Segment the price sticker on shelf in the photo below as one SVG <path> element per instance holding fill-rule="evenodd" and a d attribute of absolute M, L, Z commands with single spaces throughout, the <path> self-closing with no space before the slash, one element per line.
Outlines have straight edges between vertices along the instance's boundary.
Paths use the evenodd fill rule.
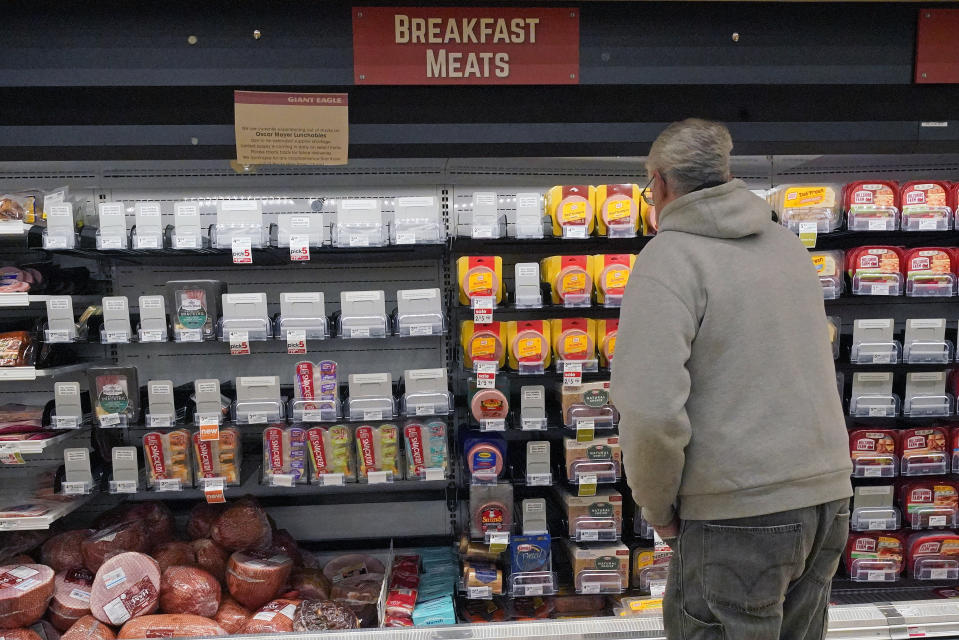
<path fill-rule="evenodd" d="M 384 484 L 393 482 L 393 473 L 390 471 L 369 471 L 367 474 L 367 479 L 369 484 Z"/>
<path fill-rule="evenodd" d="M 949 579 L 949 569 L 945 568 L 939 568 L 937 569 L 931 569 L 929 572 L 929 580 L 945 580 Z"/>
<path fill-rule="evenodd" d="M 578 539 L 583 542 L 598 541 L 599 539 L 599 529 L 585 529 L 578 532 L 579 534 Z"/>
<path fill-rule="evenodd" d="M 485 432 L 504 432 L 506 427 L 505 419 L 484 419 L 480 421 L 480 431 Z"/>
<path fill-rule="evenodd" d="M 117 426 L 121 424 L 121 422 L 119 414 L 114 413 L 110 414 L 105 414 L 99 417 L 99 423 L 101 427 L 110 427 Z"/>
<path fill-rule="evenodd" d="M 110 481 L 110 492 L 116 494 L 133 494 L 137 492 L 137 481 L 133 480 L 127 480 L 123 481 Z"/>
<path fill-rule="evenodd" d="M 598 482 L 596 474 L 584 474 L 579 476 L 578 490 L 577 494 L 582 497 L 591 496 L 596 496 Z"/>
<path fill-rule="evenodd" d="M 306 329 L 291 329 L 287 331 L 287 353 L 291 355 L 302 355 L 307 353 L 307 348 Z"/>
<path fill-rule="evenodd" d="M 416 243 L 416 236 L 415 232 L 396 232 L 395 244 L 400 245 L 408 245 Z"/>
<path fill-rule="evenodd" d="M 109 344 L 128 343 L 130 340 L 130 335 L 128 331 L 121 330 L 104 331 L 104 343 Z"/>
<path fill-rule="evenodd" d="M 384 419 L 382 410 L 363 410 L 362 413 L 364 421 L 373 421 L 380 420 Z"/>
<path fill-rule="evenodd" d="M 100 249 L 120 249 L 123 245 L 123 239 L 121 236 L 113 235 L 106 235 L 100 237 Z"/>
<path fill-rule="evenodd" d="M 371 336 L 369 327 L 350 327 L 350 338 L 368 338 Z"/>
<path fill-rule="evenodd" d="M 868 406 L 868 417 L 883 417 L 887 416 L 888 411 L 887 407 L 883 406 Z"/>
<path fill-rule="evenodd" d="M 156 490 L 160 492 L 177 492 L 182 490 L 181 481 L 179 478 L 174 478 L 170 479 L 157 479 Z"/>
<path fill-rule="evenodd" d="M 523 596 L 542 596 L 544 592 L 544 586 L 541 584 L 529 584 L 521 588 Z"/>
<path fill-rule="evenodd" d="M 179 329 L 176 334 L 176 341 L 181 343 L 194 342 L 203 342 L 202 329 Z"/>
<path fill-rule="evenodd" d="M 445 480 L 445 470 L 441 468 L 425 468 L 423 471 L 423 477 L 422 475 L 424 481 L 440 481 Z"/>
<path fill-rule="evenodd" d="M 471 239 L 492 239 L 494 236 L 494 229 L 492 224 L 473 224 L 471 227 Z"/>
<path fill-rule="evenodd" d="M 933 231 L 938 229 L 938 221 L 932 217 L 927 219 L 920 219 L 918 227 L 920 231 Z"/>
<path fill-rule="evenodd" d="M 510 535 L 508 532 L 488 532 L 487 535 L 489 549 L 490 553 L 502 553 L 509 547 Z"/>
<path fill-rule="evenodd" d="M 573 362 L 565 361 L 563 364 L 563 387 L 574 387 L 582 384 L 583 365 L 579 362 Z"/>
<path fill-rule="evenodd" d="M 422 405 L 416 405 L 413 413 L 417 416 L 427 416 L 436 415 L 438 412 L 435 410 L 438 408 L 433 405 L 427 404 Z"/>
<path fill-rule="evenodd" d="M 877 519 L 872 519 L 868 520 L 868 530 L 872 531 L 877 530 L 883 530 L 887 528 L 887 520 L 879 518 Z"/>
<path fill-rule="evenodd" d="M 295 478 L 293 474 L 272 474 L 270 478 L 270 486 L 277 487 L 293 487 L 295 484 Z"/>
<path fill-rule="evenodd" d="M 886 582 L 886 572 L 883 570 L 868 570 L 866 573 L 866 582 Z"/>
<path fill-rule="evenodd" d="M 587 442 L 592 441 L 595 437 L 595 419 L 576 419 L 576 438 L 577 442 Z"/>
<path fill-rule="evenodd" d="M 486 388 L 495 388 L 497 368 L 497 362 L 477 362 L 473 364 L 476 372 L 476 387 L 481 389 Z"/>
<path fill-rule="evenodd" d="M 872 284 L 868 286 L 869 294 L 879 296 L 886 296 L 890 295 L 891 288 L 889 284 Z"/>
<path fill-rule="evenodd" d="M 868 220 L 868 231 L 882 231 L 886 230 L 887 226 L 886 221 L 880 218 L 872 218 Z"/>
<path fill-rule="evenodd" d="M 818 222 L 799 222 L 799 238 L 802 244 L 808 248 L 815 248 L 818 235 Z"/>
<path fill-rule="evenodd" d="M 928 526 L 931 527 L 943 527 L 947 526 L 947 515 L 940 515 L 938 516 L 930 516 Z"/>
<path fill-rule="evenodd" d="M 492 599 L 492 592 L 490 586 L 471 586 L 467 588 L 467 599 Z"/>
<path fill-rule="evenodd" d="M 141 343 L 162 342 L 166 342 L 166 332 L 159 330 L 141 330 L 140 333 L 139 340 Z"/>
<path fill-rule="evenodd" d="M 265 414 L 257 413 L 248 413 L 246 417 L 248 424 L 265 424 L 267 421 Z"/>
<path fill-rule="evenodd" d="M 59 343 L 67 343 L 71 342 L 70 338 L 70 334 L 68 330 L 45 330 L 45 342 L 52 344 Z"/>
<path fill-rule="evenodd" d="M 67 236 L 63 235 L 47 235 L 44 242 L 44 249 L 66 249 L 68 244 Z"/>
<path fill-rule="evenodd" d="M 79 416 L 53 416 L 54 427 L 57 429 L 75 429 L 79 428 Z"/>
<path fill-rule="evenodd" d="M 252 243 L 250 237 L 238 237 L 232 239 L 232 260 L 234 264 L 253 264 Z"/>
<path fill-rule="evenodd" d="M 873 354 L 872 359 L 872 364 L 888 364 L 891 362 L 893 354 L 889 352 L 878 352 Z"/>
<path fill-rule="evenodd" d="M 7 465 L 24 465 L 26 463 L 19 450 L 9 445 L 2 445 L 0 448 L 0 463 Z"/>
<path fill-rule="evenodd" d="M 650 580 L 649 582 L 650 594 L 652 598 L 663 598 L 665 594 L 667 581 L 665 580 Z"/>
<path fill-rule="evenodd" d="M 552 475 L 549 471 L 544 473 L 535 473 L 527 474 L 527 486 L 552 486 Z"/>
<path fill-rule="evenodd" d="M 233 355 L 250 355 L 251 351 L 249 341 L 249 331 L 229 330 L 230 354 Z"/>
<path fill-rule="evenodd" d="M 151 428 L 168 427 L 172 426 L 173 416 L 160 414 L 161 415 L 149 415 L 149 425 Z"/>
<path fill-rule="evenodd" d="M 90 492 L 88 483 L 80 481 L 81 482 L 69 482 L 65 481 L 61 483 L 61 488 L 63 495 L 84 495 Z"/>
<path fill-rule="evenodd" d="M 581 586 L 579 593 L 589 595 L 596 594 L 600 593 L 601 584 L 598 582 L 584 582 Z"/>
<path fill-rule="evenodd" d="M 344 474 L 340 473 L 324 473 L 317 476 L 320 486 L 344 486 L 345 482 Z"/>
<path fill-rule="evenodd" d="M 420 336 L 429 336 L 433 335 L 433 324 L 409 324 L 409 334 L 411 337 Z"/>
<path fill-rule="evenodd" d="M 563 237 L 567 239 L 585 239 L 587 236 L 587 229 L 586 225 L 565 225 L 563 228 Z"/>
<path fill-rule="evenodd" d="M 309 235 L 299 234 L 290 236 L 289 242 L 290 254 L 290 260 L 294 262 L 303 261 L 310 261 Z"/>
<path fill-rule="evenodd" d="M 492 296 L 479 296 L 471 299 L 473 311 L 473 321 L 477 324 L 488 324 L 493 322 L 493 310 L 495 306 L 495 298 Z"/>
<path fill-rule="evenodd" d="M 198 248 L 198 237 L 194 235 L 188 235 L 184 236 L 174 236 L 174 249 L 194 249 Z"/>
<path fill-rule="evenodd" d="M 145 236 L 137 236 L 136 240 L 137 248 L 140 249 L 155 249 L 159 248 L 159 238 L 154 235 L 147 235 Z"/>
<path fill-rule="evenodd" d="M 349 247 L 366 247 L 370 246 L 370 240 L 368 235 L 363 233 L 349 233 Z"/>

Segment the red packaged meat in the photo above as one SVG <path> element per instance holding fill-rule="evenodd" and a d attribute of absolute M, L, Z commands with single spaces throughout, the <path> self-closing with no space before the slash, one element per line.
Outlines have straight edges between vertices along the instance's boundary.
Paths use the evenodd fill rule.
<path fill-rule="evenodd" d="M 287 632 L 293 631 L 293 623 L 300 600 L 286 599 L 276 599 L 263 606 L 250 617 L 243 628 L 242 634 L 257 634 Z"/>
<path fill-rule="evenodd" d="M 907 296 L 918 297 L 947 297 L 955 295 L 956 283 L 956 267 L 953 255 L 948 248 L 930 247 L 922 247 L 908 250 L 905 254 L 906 284 L 905 292 Z"/>
<path fill-rule="evenodd" d="M 297 632 L 308 632 L 355 629 L 360 627 L 358 617 L 352 609 L 340 603 L 328 600 L 308 600 L 302 602 L 296 613 L 293 630 Z"/>
<path fill-rule="evenodd" d="M 146 501 L 142 502 L 123 504 L 105 513 L 95 521 L 95 529 L 103 529 L 124 522 L 143 522 L 150 533 L 151 545 L 155 545 L 174 539 L 175 523 L 173 513 L 167 505 L 158 501 Z"/>
<path fill-rule="evenodd" d="M 208 538 L 212 527 L 217 518 L 227 509 L 227 505 L 222 503 L 212 503 L 200 502 L 191 509 L 186 529 L 188 537 L 192 540 L 204 538 Z"/>
<path fill-rule="evenodd" d="M 378 574 L 381 580 L 385 570 L 384 564 L 374 557 L 362 554 L 345 554 L 334 558 L 325 565 L 323 570 L 324 574 L 331 582 L 335 584 L 349 577 L 367 574 Z"/>
<path fill-rule="evenodd" d="M 909 429 L 902 431 L 900 441 L 902 476 L 941 475 L 948 473 L 949 469 L 949 457 L 946 451 L 948 438 L 947 428 L 942 427 L 930 427 L 932 428 Z"/>
<path fill-rule="evenodd" d="M 107 558 L 96 573 L 91 594 L 91 614 L 102 622 L 115 625 L 121 625 L 132 618 L 153 613 L 157 610 L 158 606 L 161 577 L 158 566 L 154 560 L 145 554 L 134 552 L 126 552 Z"/>
<path fill-rule="evenodd" d="M 3 636 L 4 640 L 44 640 L 34 629 L 20 628 L 18 629 L 10 629 L 4 630 Z"/>
<path fill-rule="evenodd" d="M 153 551 L 151 555 L 158 564 L 162 575 L 170 566 L 191 566 L 196 564 L 196 556 L 190 543 L 179 541 L 172 541 L 158 545 Z"/>
<path fill-rule="evenodd" d="M 215 621 L 230 634 L 236 634 L 241 631 L 253 613 L 228 596 L 223 598 L 215 617 Z"/>
<path fill-rule="evenodd" d="M 250 498 L 243 498 L 230 505 L 216 520 L 211 528 L 211 539 L 224 548 L 231 551 L 241 551 L 255 549 L 268 549 L 272 544 L 272 528 L 265 512 L 259 504 Z"/>
<path fill-rule="evenodd" d="M 229 634 L 214 621 L 203 617 L 190 614 L 162 614 L 143 616 L 132 620 L 124 625 L 116 637 L 120 639 L 195 637 L 225 636 Z"/>
<path fill-rule="evenodd" d="M 61 640 L 115 640 L 116 636 L 112 629 L 108 626 L 99 621 L 91 615 L 87 615 L 78 620 L 65 634 L 61 636 Z"/>
<path fill-rule="evenodd" d="M 845 552 L 845 565 L 852 580 L 857 581 L 882 582 L 889 581 L 900 574 L 904 567 L 905 547 L 902 535 L 897 532 L 865 532 L 863 533 L 850 533 Z"/>
<path fill-rule="evenodd" d="M 250 552 L 236 552 L 229 558 L 226 581 L 230 595 L 241 604 L 252 609 L 260 607 L 274 598 L 286 584 L 292 569 L 292 560 L 284 555 L 271 555 L 266 552 L 248 551 Z"/>
<path fill-rule="evenodd" d="M 94 574 L 82 566 L 56 573 L 54 596 L 49 605 L 48 618 L 59 631 L 66 631 L 82 617 L 90 614 L 90 600 Z"/>
<path fill-rule="evenodd" d="M 952 532 L 937 532 L 935 533 L 919 533 L 911 535 L 906 542 L 907 573 L 911 577 L 922 580 L 954 580 L 959 579 L 959 535 Z"/>
<path fill-rule="evenodd" d="M 412 618 L 398 614 L 387 614 L 387 615 L 384 621 L 384 627 L 392 628 L 401 627 L 410 627 L 414 626 Z"/>
<path fill-rule="evenodd" d="M 126 551 L 133 551 L 145 553 L 152 547 L 151 540 L 151 533 L 143 522 L 137 521 L 123 522 L 97 532 L 82 542 L 81 547 L 85 567 L 93 572 L 97 571 L 108 555 Z"/>
<path fill-rule="evenodd" d="M 959 491 L 955 482 L 943 479 L 932 479 L 904 483 L 900 490 L 900 501 L 906 522 L 914 529 L 937 528 L 952 527 L 956 525 L 959 508 Z"/>
<path fill-rule="evenodd" d="M 35 564 L 7 565 L 0 567 L 0 629 L 12 629 L 29 626 L 38 621 L 43 615 L 53 595 L 55 587 L 54 571 L 48 566 Z"/>
<path fill-rule="evenodd" d="M 196 561 L 196 565 L 213 575 L 221 583 L 225 582 L 227 566 L 230 554 L 224 549 L 210 539 L 199 539 L 191 542 L 191 547 L 195 555 Z"/>
<path fill-rule="evenodd" d="M 184 566 L 172 566 L 162 574 L 160 586 L 160 609 L 166 613 L 186 613 L 211 618 L 215 616 L 220 606 L 221 594 L 220 584 L 213 575 L 199 568 Z"/>
<path fill-rule="evenodd" d="M 948 183 L 939 181 L 912 181 L 906 183 L 902 186 L 900 195 L 902 215 L 902 229 L 906 231 L 923 231 L 948 230 L 953 228 L 952 214 L 955 208 L 954 199 L 950 196 Z"/>
<path fill-rule="evenodd" d="M 297 592 L 299 598 L 310 600 L 326 600 L 330 598 L 330 582 L 320 569 L 302 568 L 292 570 L 290 581 L 291 589 Z"/>
<path fill-rule="evenodd" d="M 899 188 L 896 182 L 876 180 L 848 183 L 844 188 L 844 209 L 847 213 L 847 228 L 853 231 L 893 231 L 899 229 Z"/>
<path fill-rule="evenodd" d="M 866 246 L 850 250 L 846 255 L 846 265 L 848 274 L 852 281 L 852 292 L 856 295 L 901 295 L 903 291 L 903 256 L 900 248 L 888 246 Z"/>
<path fill-rule="evenodd" d="M 389 615 L 411 616 L 414 607 L 416 603 L 417 591 L 415 588 L 393 588 L 388 592 L 386 603 L 386 613 Z"/>
<path fill-rule="evenodd" d="M 33 364 L 33 346 L 32 339 L 29 333 L 25 331 L 14 331 L 12 332 L 0 333 L 0 367 L 6 367 L 25 366 Z"/>
<path fill-rule="evenodd" d="M 383 584 L 384 574 L 374 573 L 368 573 L 351 576 L 333 583 L 331 594 L 332 600 L 343 602 L 351 606 L 357 606 L 377 603 Z"/>
<path fill-rule="evenodd" d="M 79 529 L 65 532 L 54 536 L 45 542 L 41 548 L 41 563 L 49 566 L 57 572 L 84 565 L 81 549 L 81 543 L 96 533 L 91 529 Z"/>
<path fill-rule="evenodd" d="M 849 433 L 849 442 L 850 454 L 853 464 L 853 477 L 895 477 L 898 469 L 898 431 L 889 429 L 860 429 Z"/>

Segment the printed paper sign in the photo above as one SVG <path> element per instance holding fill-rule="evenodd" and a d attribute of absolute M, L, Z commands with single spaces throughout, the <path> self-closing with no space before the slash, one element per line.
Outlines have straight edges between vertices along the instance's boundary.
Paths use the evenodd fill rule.
<path fill-rule="evenodd" d="M 310 165 L 342 165 L 347 163 L 348 139 L 348 94 L 288 93 L 244 91 L 234 91 L 237 163 L 246 164 Z"/>

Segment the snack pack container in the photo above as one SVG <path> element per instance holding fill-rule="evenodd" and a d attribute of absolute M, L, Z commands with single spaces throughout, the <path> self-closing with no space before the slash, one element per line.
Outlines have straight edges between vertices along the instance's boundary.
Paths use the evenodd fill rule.
<path fill-rule="evenodd" d="M 843 268 L 844 264 L 844 253 L 840 250 L 833 251 L 818 251 L 810 252 L 810 257 L 819 277 L 823 292 L 823 298 L 829 300 L 836 299 L 840 297 L 844 290 Z"/>
<path fill-rule="evenodd" d="M 959 535 L 951 532 L 937 532 L 935 533 L 919 533 L 911 535 L 906 541 L 906 554 L 907 572 L 909 577 L 919 580 L 949 580 L 954 581 L 959 579 Z"/>
<path fill-rule="evenodd" d="M 902 185 L 900 195 L 902 218 L 901 226 L 904 231 L 938 231 L 953 229 L 953 216 L 956 206 L 955 198 L 950 192 L 950 185 L 942 181 L 911 181 Z"/>
<path fill-rule="evenodd" d="M 449 472 L 449 456 L 447 430 L 447 426 L 445 421 L 433 418 L 424 421 L 418 420 L 408 420 L 403 428 L 407 469 L 406 478 L 412 480 L 438 480 L 445 479 Z"/>
<path fill-rule="evenodd" d="M 892 478 L 898 474 L 898 448 L 899 431 L 891 429 L 860 429 L 850 432 L 849 437 L 850 454 L 853 465 L 853 478 Z"/>
<path fill-rule="evenodd" d="M 891 231 L 899 228 L 899 186 L 893 181 L 860 181 L 847 184 L 844 188 L 844 208 L 847 220 L 847 228 L 851 231 Z"/>
<path fill-rule="evenodd" d="M 307 482 L 307 447 L 306 430 L 300 427 L 286 427 L 273 425 L 263 431 L 263 483 L 273 486 L 292 486 L 296 484 L 303 484 Z"/>
<path fill-rule="evenodd" d="M 175 342 L 200 342 L 206 340 L 216 340 L 216 328 L 221 315 L 220 305 L 223 295 L 228 290 L 225 282 L 213 280 L 186 280 L 166 282 L 167 309 L 168 307 Z"/>
<path fill-rule="evenodd" d="M 306 433 L 313 481 L 317 483 L 332 482 L 337 474 L 342 475 L 343 482 L 356 482 L 355 440 L 352 431 L 348 425 L 333 425 L 328 427 L 324 426 L 317 426 L 309 428 Z"/>
<path fill-rule="evenodd" d="M 240 483 L 240 474 L 242 455 L 242 442 L 239 430 L 230 427 L 219 429 L 219 440 L 203 440 L 199 431 L 192 433 L 194 469 L 195 476 L 200 483 L 209 479 L 222 478 L 225 485 L 237 487 Z"/>
<path fill-rule="evenodd" d="M 904 268 L 903 252 L 898 248 L 889 246 L 864 246 L 849 251 L 846 255 L 846 268 L 852 283 L 852 294 L 857 295 L 902 295 L 904 280 L 903 274 Z"/>
<path fill-rule="evenodd" d="M 306 361 L 297 362 L 294 368 L 293 390 L 294 395 L 290 402 L 290 414 L 294 422 L 310 423 L 335 421 L 341 417 L 338 381 L 338 363 L 331 360 L 324 360 L 317 363 Z"/>
<path fill-rule="evenodd" d="M 900 441 L 901 473 L 905 476 L 943 475 L 948 473 L 950 468 L 950 457 L 947 453 L 948 431 L 945 427 L 931 427 L 927 428 L 906 429 L 902 431 Z"/>
<path fill-rule="evenodd" d="M 905 295 L 915 297 L 947 297 L 956 295 L 956 268 L 954 254 L 946 248 L 932 247 L 924 247 L 907 250 L 904 259 L 906 274 Z"/>
<path fill-rule="evenodd" d="M 905 483 L 900 487 L 900 501 L 906 525 L 915 530 L 924 529 L 955 528 L 959 511 L 959 494 L 955 481 L 940 479 L 918 480 Z"/>
<path fill-rule="evenodd" d="M 836 184 L 791 184 L 778 187 L 770 193 L 770 201 L 782 224 L 795 233 L 808 230 L 804 223 L 815 224 L 814 230 L 819 234 L 829 233 L 838 229 L 842 222 L 841 199 L 841 188 Z"/>
<path fill-rule="evenodd" d="M 177 490 L 192 487 L 193 483 L 192 467 L 190 459 L 191 437 L 187 430 L 174 430 L 167 432 L 154 431 L 144 435 L 143 443 L 147 485 L 152 490 Z"/>
<path fill-rule="evenodd" d="M 856 582 L 892 582 L 898 579 L 905 565 L 905 543 L 902 535 L 897 532 L 863 532 L 850 534 L 844 554 L 844 563 L 851 579 Z"/>
<path fill-rule="evenodd" d="M 370 481 L 371 474 L 385 474 L 384 481 L 389 481 L 393 479 L 401 479 L 400 461 L 399 457 L 401 444 L 399 438 L 399 428 L 393 424 L 382 424 L 377 426 L 367 425 L 358 426 L 355 431 L 358 466 L 358 481 L 363 482 Z"/>

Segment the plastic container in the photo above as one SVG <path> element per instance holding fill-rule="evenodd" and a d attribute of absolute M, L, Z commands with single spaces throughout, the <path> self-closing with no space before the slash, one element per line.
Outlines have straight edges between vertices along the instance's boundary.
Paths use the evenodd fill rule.
<path fill-rule="evenodd" d="M 183 429 L 166 432 L 149 432 L 143 436 L 143 441 L 147 486 L 151 489 L 162 491 L 177 490 L 192 487 L 193 483 L 192 465 L 190 459 L 191 437 L 189 432 Z"/>
<path fill-rule="evenodd" d="M 841 198 L 841 187 L 836 184 L 788 184 L 775 188 L 770 195 L 770 200 L 782 224 L 795 233 L 806 231 L 805 223 L 814 223 L 816 232 L 821 235 L 837 230 L 842 223 Z"/>
<path fill-rule="evenodd" d="M 308 478 L 306 430 L 301 427 L 285 427 L 274 425 L 264 430 L 262 438 L 263 446 L 263 459 L 262 463 L 263 475 L 263 483 L 273 486 L 293 486 L 297 484 L 305 484 Z"/>
<path fill-rule="evenodd" d="M 954 581 L 959 579 L 959 535 L 951 532 L 941 532 L 937 533 L 920 533 L 911 535 L 906 542 L 906 564 L 909 577 L 919 580 L 947 580 Z"/>
<path fill-rule="evenodd" d="M 948 433 L 946 428 L 942 427 L 907 429 L 902 431 L 900 441 L 901 472 L 903 476 L 943 475 L 949 473 L 951 458 L 947 453 Z"/>
<path fill-rule="evenodd" d="M 904 231 L 938 231 L 953 229 L 953 213 L 956 207 L 955 200 L 950 194 L 949 184 L 941 181 L 911 181 L 902 185 L 900 195 L 902 221 L 901 226 Z"/>
<path fill-rule="evenodd" d="M 839 250 L 834 251 L 819 251 L 810 253 L 811 260 L 817 271 L 823 291 L 823 298 L 829 300 L 839 298 L 844 290 L 843 266 L 844 262 L 844 253 Z"/>
<path fill-rule="evenodd" d="M 915 530 L 922 529 L 951 528 L 955 527 L 959 513 L 959 491 L 954 481 L 938 478 L 937 479 L 917 480 L 903 484 L 900 489 L 900 502 L 905 520 L 905 525 Z"/>
<path fill-rule="evenodd" d="M 403 433 L 405 445 L 406 478 L 412 480 L 441 480 L 447 477 L 449 470 L 449 455 L 447 429 L 446 421 L 435 419 L 425 421 L 413 420 L 407 421 L 403 428 Z"/>
<path fill-rule="evenodd" d="M 574 438 L 564 438 L 564 447 L 565 465 L 568 481 L 572 484 L 577 485 L 593 481 L 598 484 L 608 484 L 616 482 L 621 476 L 621 449 L 617 435 L 606 438 L 597 438 L 585 442 L 581 442 Z"/>
<path fill-rule="evenodd" d="M 306 435 L 308 445 L 312 477 L 311 482 L 318 484 L 338 484 L 342 482 L 356 482 L 356 475 L 355 442 L 351 428 L 347 425 L 333 425 L 328 427 L 322 426 L 312 427 L 307 430 Z"/>
<path fill-rule="evenodd" d="M 87 370 L 91 400 L 95 417 L 99 426 L 106 428 L 134 425 L 140 419 L 140 393 L 136 367 L 97 366 Z"/>
<path fill-rule="evenodd" d="M 844 556 L 844 563 L 851 579 L 856 582 L 891 582 L 897 580 L 904 568 L 905 544 L 902 536 L 897 532 L 850 533 Z"/>
<path fill-rule="evenodd" d="M 899 228 L 899 188 L 897 183 L 889 181 L 860 181 L 847 184 L 844 188 L 844 208 L 847 219 L 847 228 L 852 231 L 891 231 Z"/>
<path fill-rule="evenodd" d="M 853 465 L 853 478 L 892 478 L 898 474 L 898 441 L 899 431 L 891 429 L 861 429 L 849 433 L 849 442 L 850 454 Z"/>
<path fill-rule="evenodd" d="M 242 447 L 242 440 L 239 430 L 232 428 L 224 428 L 219 430 L 217 440 L 203 440 L 200 431 L 192 433 L 194 469 L 198 483 L 211 479 L 222 478 L 224 485 L 236 486 L 240 484 L 241 475 Z"/>
<path fill-rule="evenodd" d="M 489 533 L 508 533 L 512 530 L 513 520 L 513 487 L 509 484 L 493 484 L 495 485 L 474 486 L 470 487 L 470 534 L 472 539 L 488 541 Z"/>
<path fill-rule="evenodd" d="M 857 295 L 902 295 L 904 280 L 903 274 L 904 266 L 903 254 L 900 248 L 888 246 L 863 246 L 846 253 L 846 268 L 852 283 L 852 294 Z"/>
<path fill-rule="evenodd" d="M 387 482 L 401 478 L 400 457 L 401 444 L 398 427 L 394 424 L 382 424 L 377 426 L 367 425 L 360 425 L 355 430 L 357 457 L 358 462 L 357 477 L 360 482 Z"/>

